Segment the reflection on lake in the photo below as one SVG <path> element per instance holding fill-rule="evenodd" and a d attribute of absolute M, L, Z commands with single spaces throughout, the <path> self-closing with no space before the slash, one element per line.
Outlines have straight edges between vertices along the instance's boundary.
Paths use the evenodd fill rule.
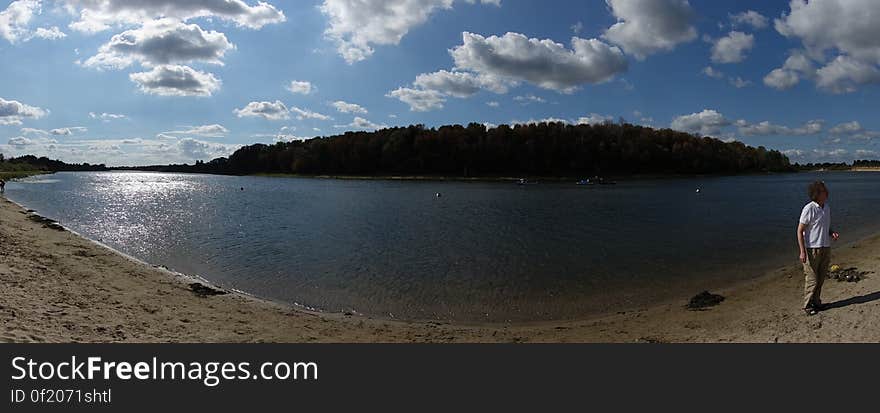
<path fill-rule="evenodd" d="M 334 311 L 352 311 L 383 317 L 469 321 L 537 320 L 574 317 L 636 306 L 671 297 L 682 298 L 718 281 L 746 279 L 797 258 L 794 231 L 809 180 L 820 177 L 830 184 L 836 226 L 849 240 L 868 235 L 880 227 L 875 209 L 880 202 L 880 173 L 797 174 L 631 181 L 614 186 L 578 186 L 573 183 L 517 186 L 511 183 L 365 181 L 111 172 L 107 173 L 61 173 L 9 183 L 6 196 L 85 235 L 151 263 L 202 276 L 219 284 L 269 298 Z"/>

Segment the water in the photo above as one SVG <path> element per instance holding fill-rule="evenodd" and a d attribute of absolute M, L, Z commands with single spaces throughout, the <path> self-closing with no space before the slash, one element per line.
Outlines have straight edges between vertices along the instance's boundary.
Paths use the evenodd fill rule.
<path fill-rule="evenodd" d="M 331 311 L 351 311 L 379 317 L 493 322 L 561 319 L 632 308 L 668 298 L 685 298 L 710 286 L 762 275 L 766 270 L 796 261 L 795 224 L 805 200 L 805 186 L 811 179 L 822 178 L 830 185 L 835 227 L 850 241 L 879 231 L 880 173 L 833 173 L 630 181 L 615 186 L 581 187 L 571 184 L 516 185 L 508 183 L 364 181 L 115 172 L 107 173 L 62 173 L 9 183 L 6 196 L 87 236 L 141 259 L 263 297 Z"/>

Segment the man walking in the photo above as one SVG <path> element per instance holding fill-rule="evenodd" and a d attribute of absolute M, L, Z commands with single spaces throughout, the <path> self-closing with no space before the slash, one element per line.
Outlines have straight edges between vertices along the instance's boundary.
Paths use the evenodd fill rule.
<path fill-rule="evenodd" d="M 831 229 L 831 212 L 828 202 L 829 192 L 824 182 L 816 181 L 809 185 L 808 191 L 811 202 L 804 206 L 799 221 L 797 235 L 800 253 L 800 260 L 803 264 L 805 273 L 804 312 L 808 315 L 814 315 L 823 309 L 821 301 L 821 292 L 824 281 L 827 278 L 830 264 L 830 251 L 831 241 L 839 239 L 839 234 Z"/>

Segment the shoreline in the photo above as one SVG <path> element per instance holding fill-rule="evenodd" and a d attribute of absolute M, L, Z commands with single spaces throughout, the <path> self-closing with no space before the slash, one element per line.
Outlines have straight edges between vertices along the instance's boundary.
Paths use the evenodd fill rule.
<path fill-rule="evenodd" d="M 541 342 L 667 342 L 880 341 L 880 312 L 865 309 L 880 310 L 880 258 L 880 234 L 835 249 L 835 263 L 875 273 L 858 283 L 828 283 L 825 301 L 847 304 L 808 319 L 799 310 L 801 279 L 799 267 L 793 266 L 775 270 L 756 278 L 712 291 L 728 297 L 721 305 L 702 311 L 689 311 L 683 307 L 689 297 L 653 306 L 596 317 L 562 321 L 543 321 L 509 324 L 455 324 L 433 321 L 400 321 L 345 314 L 316 312 L 227 289 L 228 294 L 200 296 L 190 286 L 194 281 L 211 289 L 218 288 L 197 277 L 157 268 L 66 230 L 59 230 L 29 219 L 21 206 L 3 198 L 0 202 L 0 286 L 5 293 L 0 308 L 0 317 L 6 329 L 0 330 L 0 341 L 69 342 Z"/>

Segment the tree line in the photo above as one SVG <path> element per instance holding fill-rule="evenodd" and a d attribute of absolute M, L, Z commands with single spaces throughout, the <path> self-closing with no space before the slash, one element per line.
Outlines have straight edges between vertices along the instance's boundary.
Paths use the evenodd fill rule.
<path fill-rule="evenodd" d="M 7 158 L 0 152 L 0 171 L 5 172 L 26 172 L 43 171 L 48 172 L 71 171 L 105 171 L 110 170 L 103 164 L 93 165 L 88 163 L 78 164 L 69 164 L 59 160 L 53 160 L 46 157 L 37 157 L 33 155 L 28 155 L 17 157 Z"/>
<path fill-rule="evenodd" d="M 679 132 L 668 129 L 656 129 L 630 124 L 573 125 L 564 123 L 551 123 L 490 127 L 475 122 L 466 126 L 456 125 L 428 128 L 422 125 L 389 128 L 371 132 L 348 132 L 341 135 L 270 144 L 254 144 L 240 148 L 230 156 L 192 165 L 172 165 L 135 168 L 162 171 L 214 173 L 243 175 L 252 174 L 295 174 L 310 175 L 495 177 L 508 176 L 583 177 L 598 175 L 619 176 L 642 174 L 723 174 L 757 172 L 782 172 L 795 170 L 788 158 L 778 151 Z"/>

